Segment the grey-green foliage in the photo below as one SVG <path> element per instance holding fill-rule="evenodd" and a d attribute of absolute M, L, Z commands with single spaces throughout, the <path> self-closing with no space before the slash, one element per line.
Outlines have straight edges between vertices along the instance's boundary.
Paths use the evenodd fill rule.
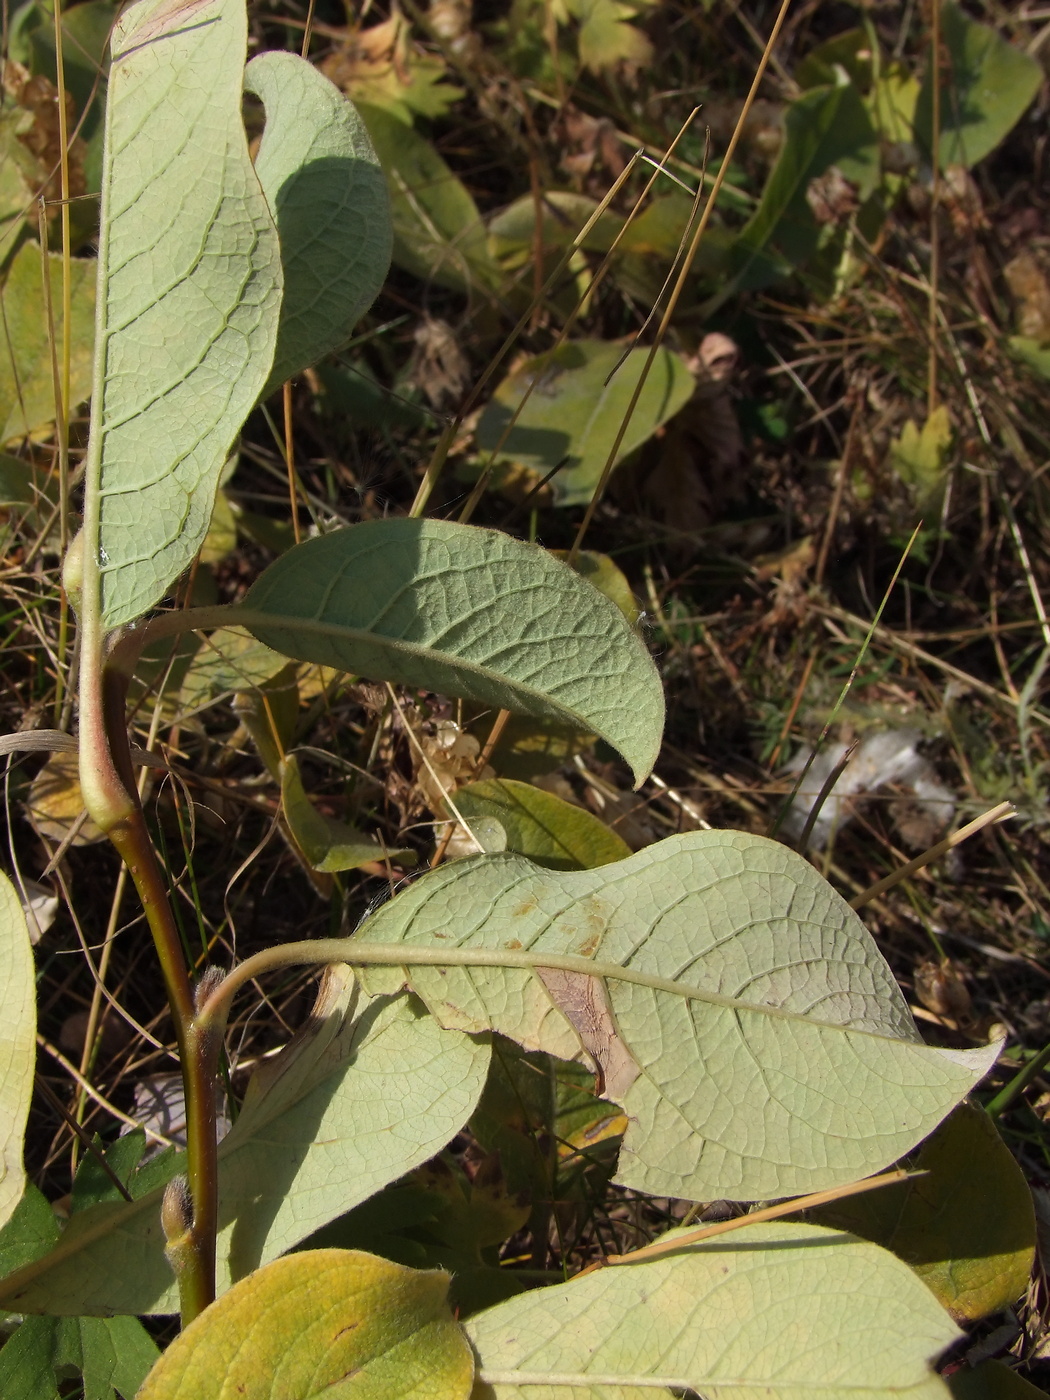
<path fill-rule="evenodd" d="M 930 1364 L 961 1334 L 909 1268 L 887 1251 L 811 1225 L 757 1224 L 652 1261 L 607 1268 L 556 1287 L 526 1293 L 470 1318 L 465 1327 L 478 1355 L 483 1394 L 495 1400 L 541 1395 L 556 1400 L 637 1400 L 688 1388 L 711 1400 L 887 1400 L 947 1400 L 947 1388 Z"/>
<path fill-rule="evenodd" d="M 241 112 L 247 30 L 243 0 L 141 0 L 118 21 L 113 33 L 102 191 L 95 371 L 85 513 L 86 541 L 101 571 L 102 623 L 109 628 L 132 620 L 157 601 L 192 560 L 206 534 L 221 470 L 242 422 L 273 374 L 292 373 L 344 340 L 385 273 L 389 242 L 386 207 L 374 173 L 374 156 L 350 106 L 304 62 L 290 55 L 264 56 L 248 80 L 271 109 L 262 162 L 266 191 L 251 162 Z M 304 259 L 335 282 L 323 316 L 315 314 L 319 288 Z M 301 244 L 307 226 L 315 237 L 310 247 L 281 249 L 278 234 Z M 343 273 L 335 276 L 331 257 L 339 240 L 345 240 Z"/>
<path fill-rule="evenodd" d="M 358 934 L 359 940 L 439 951 L 482 950 L 495 957 L 529 956 L 530 968 L 447 966 L 362 971 L 368 987 L 388 991 L 408 983 L 444 1025 L 474 1032 L 490 1029 L 564 1058 L 588 1057 L 602 1072 L 605 1096 L 623 1104 L 629 1122 L 616 1180 L 659 1196 L 752 1200 L 820 1190 L 877 1171 L 913 1148 L 995 1063 L 997 1044 L 965 1052 L 924 1046 L 888 967 L 857 915 L 807 861 L 776 842 L 742 833 L 709 831 L 669 838 L 622 861 L 588 872 L 552 872 L 513 855 L 471 859 L 429 874 L 373 916 Z M 568 956 L 602 969 L 595 978 L 569 967 L 552 971 L 543 959 Z M 608 975 L 621 967 L 634 981 Z"/>
<path fill-rule="evenodd" d="M 364 998 L 345 968 L 333 968 L 318 1003 L 310 1031 L 256 1072 L 235 1126 L 220 1145 L 220 1217 L 218 1271 L 220 1291 L 441 1150 L 468 1119 L 481 1096 L 489 1061 L 488 1042 L 441 1029 L 412 998 Z M 185 1155 L 172 1153 L 127 1179 L 134 1200 L 129 1203 L 107 1195 L 75 1213 L 54 1246 L 4 1256 L 5 1235 L 0 1236 L 0 1309 L 61 1315 L 176 1312 L 179 1299 L 164 1252 L 158 1209 L 164 1184 L 185 1167 Z"/>
<path fill-rule="evenodd" d="M 264 102 L 267 122 L 254 167 L 277 224 L 284 275 L 284 291 L 276 351 L 267 391 L 347 343 L 354 325 L 379 292 L 390 262 L 392 235 L 385 180 L 361 117 L 331 82 L 292 53 L 274 52 L 255 58 L 247 67 L 244 86 Z"/>
<path fill-rule="evenodd" d="M 573 726 L 602 736 L 625 756 L 640 784 L 655 762 L 663 727 L 664 703 L 660 678 L 644 646 L 616 606 L 548 552 L 495 531 L 436 520 L 390 519 L 363 523 L 304 542 L 271 565 L 248 592 L 243 609 L 232 616 L 269 647 L 293 658 L 460 697 Z"/>

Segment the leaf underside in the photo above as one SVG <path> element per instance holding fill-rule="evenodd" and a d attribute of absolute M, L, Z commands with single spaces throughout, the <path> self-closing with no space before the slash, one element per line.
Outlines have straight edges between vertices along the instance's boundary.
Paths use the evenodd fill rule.
<path fill-rule="evenodd" d="M 269 647 L 288 656 L 387 681 L 418 687 L 573 726 L 602 736 L 625 757 L 639 784 L 654 766 L 662 731 L 664 704 L 660 678 L 644 646 L 615 605 L 544 550 L 493 530 L 435 520 L 389 519 L 364 522 L 302 543 L 274 562 L 248 592 L 238 621 Z"/>
<path fill-rule="evenodd" d="M 101 575 L 101 619 L 107 629 L 132 620 L 156 602 L 193 559 L 207 531 L 221 469 L 241 424 L 264 386 L 273 358 L 282 287 L 277 233 L 250 159 L 240 110 L 248 23 L 242 0 L 198 0 L 188 7 L 173 0 L 140 0 L 114 27 L 106 119 L 96 337 L 96 373 L 87 479 L 86 542 Z"/>
<path fill-rule="evenodd" d="M 0 874 L 0 1227 L 10 1218 L 22 1196 L 25 1180 L 23 1165 L 23 1143 L 32 1093 L 35 1056 L 36 1011 L 34 959 L 26 920 L 18 894 L 6 876 Z"/>
<path fill-rule="evenodd" d="M 483 1090 L 490 1054 L 487 1042 L 442 1030 L 409 998 L 367 1000 L 345 968 L 331 968 L 309 1032 L 256 1072 L 235 1126 L 220 1145 L 219 1291 L 298 1243 L 309 1234 L 440 1151 L 468 1119 Z M 74 1215 L 56 1249 L 0 1282 L 0 1306 L 19 1311 L 63 1314 L 168 1313 L 179 1309 L 170 1268 L 164 1256 L 159 1210 L 162 1185 L 135 1202 L 99 1205 Z M 163 1180 L 185 1170 L 185 1154 L 172 1154 Z"/>
<path fill-rule="evenodd" d="M 709 831 L 672 837 L 615 864 L 579 873 L 544 870 L 515 855 L 469 859 L 429 874 L 374 915 L 357 935 L 363 941 L 434 950 L 508 950 L 537 960 L 529 969 L 456 966 L 367 969 L 361 975 L 373 991 L 409 984 L 443 1024 L 471 1031 L 496 1030 L 530 1048 L 593 1062 L 600 1073 L 599 1091 L 623 1105 L 629 1122 L 616 1180 L 652 1194 L 696 1199 L 764 1199 L 824 1189 L 879 1170 L 911 1149 L 969 1092 L 995 1060 L 998 1045 L 957 1052 L 924 1046 L 887 965 L 856 914 L 805 860 L 777 842 L 741 833 Z M 674 984 L 669 989 L 542 967 L 542 956 L 575 956 Z"/>
<path fill-rule="evenodd" d="M 886 1251 L 819 1227 L 779 1223 L 761 1224 L 654 1261 L 606 1268 L 555 1287 L 531 1291 L 471 1318 L 466 1324 L 489 1400 L 513 1400 L 537 1394 L 556 1400 L 647 1400 L 658 1384 L 696 1390 L 708 1400 L 802 1400 L 819 1393 L 826 1400 L 947 1400 L 947 1388 L 929 1364 L 961 1334 L 933 1297 L 900 1261 Z"/>

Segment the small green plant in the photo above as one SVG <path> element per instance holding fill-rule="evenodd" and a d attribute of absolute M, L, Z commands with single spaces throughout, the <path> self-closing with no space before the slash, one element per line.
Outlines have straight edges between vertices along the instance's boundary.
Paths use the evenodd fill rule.
<path fill-rule="evenodd" d="M 244 67 L 246 20 L 243 0 L 139 0 L 114 30 L 106 122 L 90 446 L 84 482 L 84 523 L 64 570 L 79 622 L 79 779 L 89 815 L 127 862 L 153 934 L 177 1035 L 188 1113 L 188 1148 L 143 1163 L 140 1137 L 116 1145 L 105 1160 L 121 1187 L 84 1178 L 65 1229 L 23 1173 L 22 1145 L 32 1083 L 33 963 L 24 919 L 10 883 L 0 886 L 2 961 L 0 1307 L 26 1318 L 0 1354 L 12 1396 L 46 1359 L 82 1368 L 87 1394 L 130 1393 L 155 1354 L 135 1317 L 181 1312 L 184 1330 L 142 1382 L 141 1397 L 394 1396 L 630 1395 L 654 1392 L 943 1394 L 929 1363 L 960 1335 L 954 1317 L 912 1270 L 885 1249 L 822 1225 L 758 1219 L 727 1241 L 681 1230 L 601 1271 L 522 1293 L 459 1322 L 448 1305 L 448 1276 L 349 1248 L 294 1249 L 438 1154 L 474 1115 L 486 1090 L 494 1037 L 586 1067 L 627 1122 L 614 1180 L 651 1197 L 752 1202 L 835 1193 L 909 1154 L 968 1094 L 995 1061 L 999 1045 L 951 1051 L 924 1045 L 887 965 L 857 915 L 806 861 L 776 841 L 715 830 L 671 837 L 624 859 L 606 844 L 589 869 L 550 869 L 510 850 L 457 861 L 424 875 L 347 937 L 279 945 L 230 968 L 190 969 L 139 800 L 126 724 L 126 695 L 146 645 L 193 630 L 238 627 L 283 656 L 568 725 L 606 739 L 643 781 L 655 762 L 664 718 L 660 678 L 636 633 L 615 605 L 551 553 L 493 530 L 416 518 L 370 521 L 298 543 L 261 574 L 241 605 L 150 614 L 197 556 L 211 519 L 221 475 L 246 415 L 261 397 L 345 342 L 386 275 L 392 232 L 383 175 L 353 107 L 304 60 L 266 53 Z M 256 1072 L 233 1130 L 216 1147 L 215 1086 L 229 1005 L 253 981 L 290 964 L 328 968 L 314 1015 L 298 1039 Z M 541 822 L 538 804 L 505 786 L 472 793 L 475 806 Z M 241 120 L 244 88 L 263 102 L 267 124 L 253 164 Z M 283 767 L 287 802 L 302 796 L 295 769 Z M 619 26 L 636 6 L 604 6 Z"/>

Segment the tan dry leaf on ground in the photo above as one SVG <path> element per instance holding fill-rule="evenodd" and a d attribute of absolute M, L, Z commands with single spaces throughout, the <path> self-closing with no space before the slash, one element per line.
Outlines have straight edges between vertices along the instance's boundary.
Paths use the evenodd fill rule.
<path fill-rule="evenodd" d="M 1004 267 L 1004 276 L 1016 306 L 1016 323 L 1019 334 L 1043 344 L 1050 342 L 1050 269 L 1045 258 L 1035 251 L 1028 250 L 1020 253 Z"/>

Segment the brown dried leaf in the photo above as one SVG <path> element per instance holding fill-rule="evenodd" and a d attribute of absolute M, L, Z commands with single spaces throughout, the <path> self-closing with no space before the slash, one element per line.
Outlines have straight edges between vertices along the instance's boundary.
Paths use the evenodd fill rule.
<path fill-rule="evenodd" d="M 606 996 L 604 984 L 598 978 L 549 968 L 537 968 L 537 975 L 547 989 L 553 1003 L 572 1025 L 594 1065 L 596 1077 L 595 1093 L 599 1097 L 609 1096 L 620 1102 L 638 1076 L 639 1068 L 619 1035 Z"/>
<path fill-rule="evenodd" d="M 1050 343 L 1050 273 L 1044 259 L 1036 251 L 1026 250 L 1010 261 L 1003 270 L 1010 291 L 1017 304 L 1016 317 L 1019 334 L 1043 344 Z"/>

